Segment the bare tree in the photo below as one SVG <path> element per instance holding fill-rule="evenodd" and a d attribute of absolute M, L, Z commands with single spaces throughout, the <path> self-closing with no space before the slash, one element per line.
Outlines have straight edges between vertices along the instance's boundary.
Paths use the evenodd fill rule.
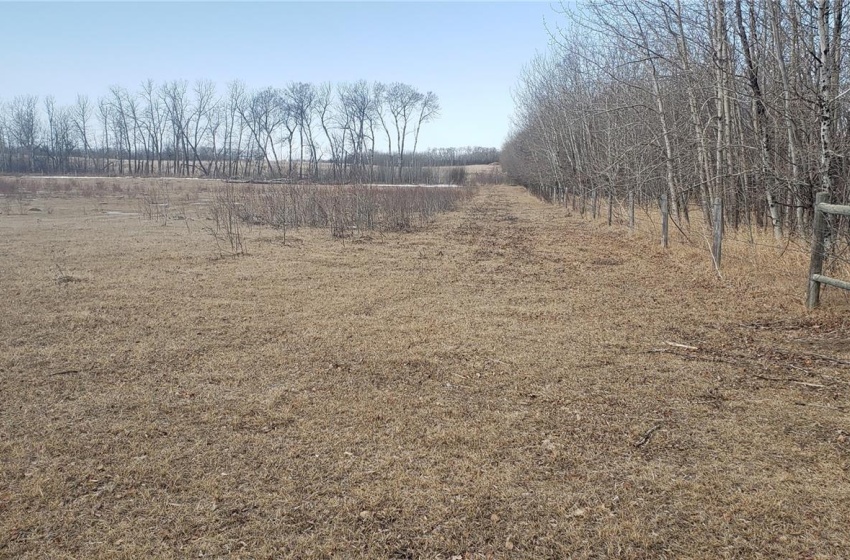
<path fill-rule="evenodd" d="M 342 148 L 339 134 L 334 132 L 332 116 L 333 110 L 333 87 L 331 83 L 324 83 L 317 89 L 316 102 L 316 108 L 318 115 L 320 124 L 330 151 L 332 170 L 332 179 L 335 181 L 341 178 L 342 173 L 340 164 Z"/>
<path fill-rule="evenodd" d="M 311 83 L 297 82 L 289 85 L 286 89 L 285 96 L 299 135 L 299 169 L 298 173 L 299 179 L 304 179 L 303 171 L 304 159 L 305 140 L 309 151 L 311 168 L 315 155 L 315 146 L 312 133 L 312 117 L 316 100 L 316 89 Z"/>
<path fill-rule="evenodd" d="M 10 119 L 9 126 L 10 136 L 23 153 L 26 159 L 26 166 L 29 172 L 35 172 L 35 150 L 39 140 L 41 126 L 37 111 L 38 98 L 34 96 L 19 96 L 14 98 L 10 106 Z"/>
<path fill-rule="evenodd" d="M 237 109 L 253 137 L 256 145 L 268 167 L 270 172 L 276 171 L 278 175 L 282 174 L 274 140 L 281 126 L 287 118 L 285 101 L 279 91 L 273 88 L 267 88 L 253 94 L 247 106 L 237 105 Z M 291 161 L 291 147 L 290 149 L 290 163 Z"/>
<path fill-rule="evenodd" d="M 242 158 L 242 144 L 245 132 L 246 122 L 244 117 L 245 113 L 244 106 L 246 102 L 245 86 L 236 80 L 228 85 L 227 108 L 225 126 L 225 140 L 228 163 L 227 172 L 229 176 L 238 176 L 240 172 L 240 162 Z M 234 139 L 236 143 L 234 148 Z"/>
<path fill-rule="evenodd" d="M 90 131 L 89 125 L 92 115 L 92 108 L 88 96 L 82 95 L 77 95 L 75 104 L 72 113 L 72 121 L 78 138 L 83 148 L 83 173 L 88 172 L 88 165 L 91 148 Z"/>
<path fill-rule="evenodd" d="M 189 120 L 189 113 L 190 109 L 187 94 L 188 84 L 184 81 L 172 81 L 161 86 L 160 95 L 166 111 L 167 119 L 171 126 L 173 157 L 173 170 L 175 174 L 188 174 L 190 170 L 189 151 L 187 143 Z"/>
<path fill-rule="evenodd" d="M 419 112 L 417 120 L 415 124 L 414 137 L 414 143 L 412 155 L 415 159 L 419 136 L 422 125 L 435 119 L 439 116 L 440 108 L 439 99 L 435 93 L 428 91 L 422 98 L 419 107 Z"/>
<path fill-rule="evenodd" d="M 110 158 L 110 129 L 112 117 L 111 105 L 105 97 L 98 100 L 98 111 L 97 115 L 102 128 L 102 148 L 101 152 L 103 156 L 103 163 L 100 165 L 102 172 L 110 174 L 112 169 Z"/>
<path fill-rule="evenodd" d="M 386 94 L 386 104 L 396 131 L 396 142 L 398 158 L 398 177 L 403 180 L 402 172 L 404 165 L 404 160 L 406 140 L 410 133 L 411 121 L 424 96 L 410 85 L 396 82 L 389 85 Z"/>
<path fill-rule="evenodd" d="M 361 181 L 365 178 L 368 161 L 367 155 L 370 151 L 374 140 L 371 134 L 372 126 L 372 120 L 375 116 L 375 101 L 369 84 L 364 81 L 359 81 L 352 84 L 342 84 L 339 89 L 339 95 L 341 116 L 340 121 L 342 127 L 347 131 L 351 149 L 353 171 L 356 181 Z"/>

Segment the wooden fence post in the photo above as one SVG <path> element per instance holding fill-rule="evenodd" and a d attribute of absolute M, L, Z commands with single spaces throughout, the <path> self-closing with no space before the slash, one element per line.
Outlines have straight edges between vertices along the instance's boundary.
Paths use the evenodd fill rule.
<path fill-rule="evenodd" d="M 712 255 L 716 269 L 719 273 L 721 264 L 722 242 L 724 220 L 723 213 L 723 203 L 722 198 L 718 197 L 714 199 L 713 214 L 713 234 Z"/>
<path fill-rule="evenodd" d="M 629 209 L 629 227 L 630 233 L 634 234 L 635 226 L 635 201 L 634 192 L 630 190 L 628 199 Z"/>
<path fill-rule="evenodd" d="M 612 225 L 613 203 L 613 189 L 610 189 L 608 195 L 608 214 L 607 225 L 610 226 Z"/>
<path fill-rule="evenodd" d="M 666 249 L 668 246 L 668 229 L 669 225 L 668 208 L 668 201 L 667 194 L 663 194 L 661 198 L 662 240 L 662 247 Z"/>
<path fill-rule="evenodd" d="M 813 235 L 809 275 L 807 301 L 807 309 L 811 310 L 819 305 L 820 289 L 820 283 L 813 277 L 822 273 L 824 255 L 825 237 L 827 228 L 826 217 L 824 213 L 819 207 L 820 204 L 829 204 L 831 195 L 827 192 L 819 192 L 816 196 L 816 200 L 814 208 Z"/>

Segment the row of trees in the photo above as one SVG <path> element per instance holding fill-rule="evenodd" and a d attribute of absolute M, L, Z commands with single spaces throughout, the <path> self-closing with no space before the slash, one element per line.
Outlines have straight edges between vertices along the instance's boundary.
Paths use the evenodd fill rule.
<path fill-rule="evenodd" d="M 439 117 L 439 98 L 432 92 L 422 93 L 409 84 L 360 81 L 335 85 L 294 82 L 282 88 L 270 87 L 250 92 L 241 82 L 231 82 L 221 94 L 214 83 L 175 81 L 158 84 L 148 79 L 137 91 L 112 86 L 107 94 L 95 100 L 81 94 L 71 106 L 58 106 L 53 97 L 20 96 L 0 105 L 0 172 L 162 175 L 226 177 L 287 177 L 292 179 L 342 181 L 415 181 L 409 162 L 416 156 L 422 126 Z"/>
<path fill-rule="evenodd" d="M 850 136 L 846 72 L 848 31 L 843 0 L 593 0 L 574 13 L 561 9 L 569 24 L 552 35 L 551 49 L 533 61 L 524 71 L 515 95 L 516 113 L 513 130 L 502 151 L 502 165 L 512 178 L 546 197 L 563 200 L 567 194 L 583 197 L 611 193 L 621 197 L 631 190 L 647 201 L 667 192 L 672 215 L 688 219 L 689 203 L 696 202 L 710 224 L 710 199 L 723 197 L 732 225 L 752 221 L 771 227 L 777 238 L 806 226 L 815 191 L 830 191 L 834 201 L 847 201 Z"/>
<path fill-rule="evenodd" d="M 487 147 L 452 147 L 448 148 L 433 148 L 414 156 L 422 166 L 455 166 L 484 165 L 499 162 L 500 157 L 500 153 L 497 148 Z"/>

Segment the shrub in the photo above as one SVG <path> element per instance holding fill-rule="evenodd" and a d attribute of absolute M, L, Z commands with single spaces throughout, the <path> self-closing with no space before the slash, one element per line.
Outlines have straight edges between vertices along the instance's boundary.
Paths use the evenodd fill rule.
<path fill-rule="evenodd" d="M 332 186 L 318 185 L 262 184 L 236 188 L 232 185 L 224 186 L 223 191 L 231 193 L 227 199 L 243 223 L 265 225 L 281 229 L 303 227 L 328 228 L 335 237 L 348 237 L 359 231 L 382 230 L 407 230 L 423 225 L 439 213 L 456 209 L 458 204 L 472 195 L 470 188 L 411 187 L 407 186 Z"/>
<path fill-rule="evenodd" d="M 449 174 L 449 183 L 456 185 L 462 185 L 466 184 L 467 176 L 467 170 L 463 167 L 451 167 Z"/>

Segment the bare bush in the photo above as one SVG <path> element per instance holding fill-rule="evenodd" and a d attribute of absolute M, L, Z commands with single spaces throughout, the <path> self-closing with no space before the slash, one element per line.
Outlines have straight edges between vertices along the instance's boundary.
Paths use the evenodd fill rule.
<path fill-rule="evenodd" d="M 465 167 L 452 167 L 449 172 L 449 183 L 456 185 L 462 185 L 466 184 L 467 178 L 467 173 Z"/>
<path fill-rule="evenodd" d="M 5 177 L 0 177 L 0 195 L 6 197 L 10 197 L 18 193 L 20 187 L 19 182 L 21 181 L 17 178 Z"/>
<path fill-rule="evenodd" d="M 510 182 L 506 174 L 502 171 L 500 167 L 493 167 L 485 171 L 475 173 L 471 173 L 467 183 L 478 186 L 483 185 L 490 185 L 509 184 Z"/>
<path fill-rule="evenodd" d="M 57 284 L 62 285 L 80 281 L 79 279 L 68 273 L 68 258 L 66 249 L 64 248 L 51 247 L 50 253 L 52 266 L 56 276 L 54 278 Z"/>
<path fill-rule="evenodd" d="M 214 225 L 206 229 L 212 236 L 222 257 L 226 254 L 237 256 L 246 254 L 241 224 L 246 217 L 243 211 L 243 203 L 238 200 L 238 194 L 236 189 L 232 184 L 228 184 L 216 192 L 210 207 L 211 217 Z"/>
<path fill-rule="evenodd" d="M 269 226 L 281 229 L 303 227 L 328 228 L 335 237 L 350 237 L 362 231 L 396 231 L 409 230 L 425 224 L 438 213 L 454 210 L 460 202 L 469 198 L 473 191 L 469 188 L 454 188 L 379 186 L 264 185 L 254 185 L 236 190 L 229 184 L 224 190 L 234 195 L 239 217 L 243 223 Z"/>
<path fill-rule="evenodd" d="M 136 207 L 140 216 L 151 221 L 161 222 L 163 226 L 167 225 L 169 217 L 169 211 L 171 204 L 170 190 L 168 182 L 161 182 L 158 184 L 150 187 L 142 188 L 136 201 Z"/>
<path fill-rule="evenodd" d="M 0 178 L 0 193 L 4 200 L 4 212 L 7 214 L 12 214 L 14 204 L 14 210 L 17 214 L 24 215 L 31 197 L 26 189 L 22 188 L 19 178 Z"/>

